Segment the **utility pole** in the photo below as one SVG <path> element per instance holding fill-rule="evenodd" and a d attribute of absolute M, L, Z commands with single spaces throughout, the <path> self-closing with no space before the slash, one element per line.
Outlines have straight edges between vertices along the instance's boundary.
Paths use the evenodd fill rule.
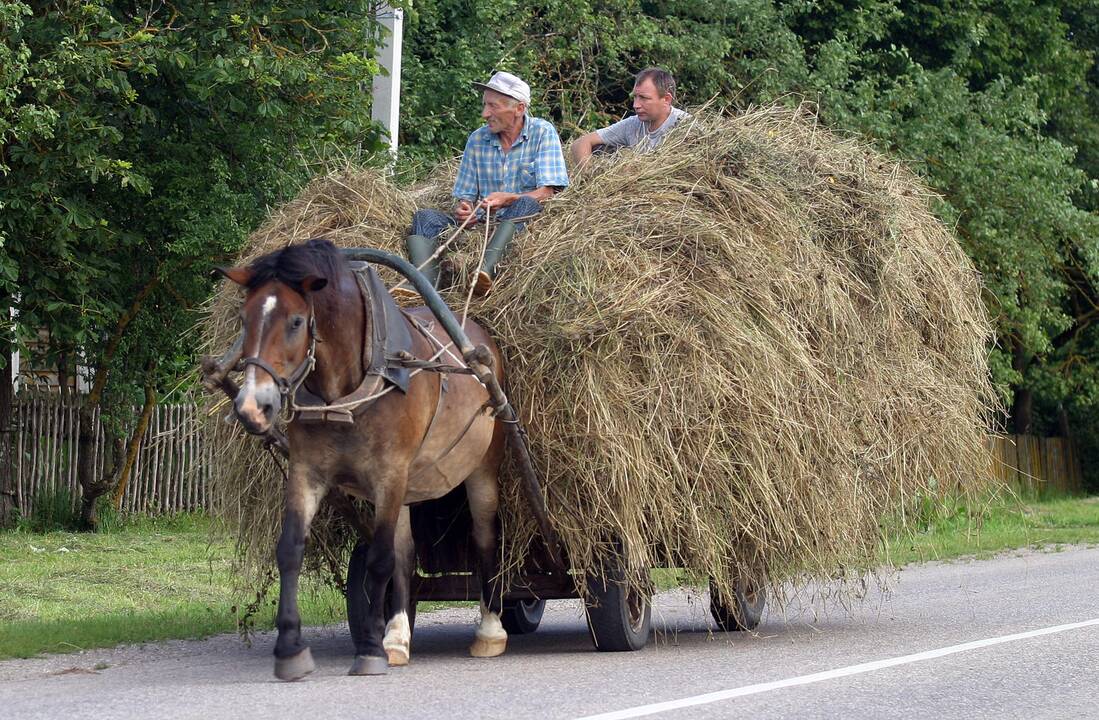
<path fill-rule="evenodd" d="M 391 157 L 396 158 L 398 143 L 400 98 L 401 60 L 403 33 L 403 9 L 382 5 L 379 9 L 377 16 L 378 21 L 386 31 L 382 46 L 378 50 L 377 60 L 387 74 L 377 74 L 373 80 L 373 89 L 372 120 L 381 124 L 385 130 L 389 142 Z"/>

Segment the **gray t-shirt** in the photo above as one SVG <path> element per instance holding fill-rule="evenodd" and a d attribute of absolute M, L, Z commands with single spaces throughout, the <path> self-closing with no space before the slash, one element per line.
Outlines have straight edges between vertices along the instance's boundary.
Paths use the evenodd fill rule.
<path fill-rule="evenodd" d="M 605 144 L 612 149 L 623 147 L 636 147 L 642 151 L 654 148 L 662 141 L 664 135 L 674 127 L 680 119 L 689 116 L 686 112 L 673 106 L 668 117 L 660 127 L 650 133 L 645 124 L 638 119 L 636 115 L 628 117 L 610 126 L 596 131 Z"/>

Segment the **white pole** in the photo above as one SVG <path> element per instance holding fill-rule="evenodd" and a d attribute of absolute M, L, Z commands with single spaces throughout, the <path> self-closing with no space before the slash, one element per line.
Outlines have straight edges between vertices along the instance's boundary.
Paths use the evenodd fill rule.
<path fill-rule="evenodd" d="M 18 349 L 13 349 L 12 354 L 8 359 L 11 363 L 11 376 L 13 385 L 12 392 L 18 394 L 20 382 L 20 354 Z M 15 345 L 15 327 L 18 314 L 16 307 L 12 306 L 9 309 L 10 325 L 1 331 L 10 332 L 13 348 Z M 17 293 L 14 300 L 18 302 L 20 298 Z"/>
<path fill-rule="evenodd" d="M 372 119 L 384 127 L 389 141 L 391 154 L 396 157 L 398 142 L 400 98 L 401 57 L 403 33 L 403 10 L 382 5 L 378 11 L 377 18 L 386 31 L 382 47 L 378 51 L 377 61 L 389 74 L 377 74 L 373 80 L 373 94 Z"/>

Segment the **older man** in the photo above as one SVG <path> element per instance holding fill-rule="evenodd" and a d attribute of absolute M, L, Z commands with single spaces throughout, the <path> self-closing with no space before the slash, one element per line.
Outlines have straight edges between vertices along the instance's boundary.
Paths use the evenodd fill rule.
<path fill-rule="evenodd" d="M 490 210 L 496 225 L 475 283 L 475 292 L 484 295 L 491 290 L 497 264 L 511 238 L 522 229 L 529 216 L 539 213 L 544 202 L 569 184 L 559 135 L 550 122 L 529 116 L 530 89 L 526 82 L 511 73 L 496 72 L 487 83 L 473 83 L 474 87 L 482 91 L 482 116 L 486 124 L 469 135 L 452 193 L 456 201 L 453 215 L 434 210 L 420 210 L 413 215 L 412 234 L 406 239 L 409 256 L 414 265 L 424 265 L 423 272 L 433 284 L 437 283 L 439 270 L 437 260 L 428 261 L 438 248 L 438 236 L 449 228 L 470 218 L 477 203 Z M 484 218 L 484 210 L 477 210 L 476 222 Z M 398 286 L 397 293 L 408 294 L 404 286 Z"/>
<path fill-rule="evenodd" d="M 590 157 L 594 149 L 602 146 L 612 150 L 624 147 L 635 147 L 642 151 L 651 149 L 660 143 L 666 133 L 688 114 L 684 111 L 674 107 L 676 86 L 674 78 L 668 71 L 657 67 L 649 67 L 636 74 L 632 95 L 634 115 L 607 127 L 581 136 L 571 147 L 571 154 L 578 166 L 582 167 Z"/>

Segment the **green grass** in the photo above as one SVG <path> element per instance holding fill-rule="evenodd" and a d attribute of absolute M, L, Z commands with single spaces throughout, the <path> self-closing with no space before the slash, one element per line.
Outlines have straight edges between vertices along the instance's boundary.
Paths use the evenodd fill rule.
<path fill-rule="evenodd" d="M 899 527 L 888 533 L 882 560 L 898 566 L 933 560 L 949 560 L 964 557 L 987 557 L 1009 550 L 1030 547 L 1053 547 L 1078 544 L 1099 545 L 1099 497 L 1024 502 L 996 499 L 970 505 L 954 503 L 930 509 L 904 527 Z"/>
<path fill-rule="evenodd" d="M 210 543 L 210 521 L 199 515 L 124 522 L 106 532 L 90 534 L 53 531 L 42 533 L 23 531 L 0 533 L 0 658 L 33 656 L 45 652 L 59 652 L 173 638 L 198 638 L 220 633 L 238 631 L 237 601 L 230 572 L 230 549 L 226 543 Z M 310 624 L 334 622 L 344 617 L 344 600 L 335 590 L 304 587 L 301 596 L 303 622 Z M 273 626 L 274 600 L 269 598 L 254 621 L 259 629 Z"/>
<path fill-rule="evenodd" d="M 56 531 L 36 532 L 25 529 L 0 533 L 0 658 L 22 657 L 139 642 L 200 637 L 238 630 L 238 598 L 233 591 L 230 548 L 226 542 L 211 542 L 210 520 L 198 515 L 158 519 L 114 520 L 105 532 L 86 534 Z M 947 560 L 967 556 L 981 557 L 1020 547 L 1099 543 L 1099 501 L 1099 497 L 1022 503 L 998 500 L 972 505 L 927 506 L 919 516 L 889 532 L 881 560 L 897 565 L 930 560 Z M 300 597 L 304 624 L 343 622 L 345 615 L 343 597 L 334 590 L 305 586 Z M 660 590 L 693 581 L 686 573 L 661 568 L 652 574 Z M 276 598 L 269 597 L 255 618 L 255 628 L 272 627 Z"/>

